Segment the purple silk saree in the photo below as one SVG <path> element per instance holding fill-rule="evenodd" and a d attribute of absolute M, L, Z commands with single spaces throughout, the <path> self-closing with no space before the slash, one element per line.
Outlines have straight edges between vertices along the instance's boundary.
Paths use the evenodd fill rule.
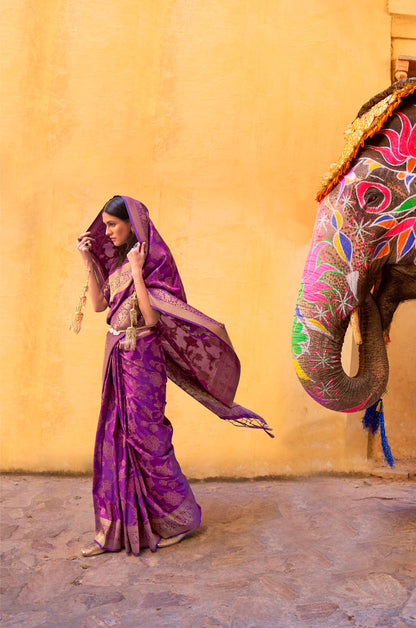
<path fill-rule="evenodd" d="M 143 327 L 136 332 L 136 346 L 134 350 L 124 348 L 124 333 L 115 334 L 115 330 L 124 330 L 128 324 L 133 291 L 130 269 L 128 261 L 111 273 L 103 289 L 110 306 L 108 320 L 113 331 L 107 335 L 103 380 L 102 403 L 97 432 L 94 459 L 93 494 L 97 533 L 95 539 L 100 546 L 108 550 L 116 551 L 123 548 L 137 555 L 144 546 L 155 550 L 160 538 L 166 538 L 197 528 L 200 522 L 200 509 L 174 455 L 171 424 L 164 415 L 166 391 L 166 364 L 158 327 Z"/>
<path fill-rule="evenodd" d="M 139 323 L 136 348 L 132 350 L 124 347 L 124 330 L 130 325 L 129 314 L 134 286 L 128 260 L 112 271 L 117 251 L 105 234 L 105 227 L 100 213 L 89 229 L 94 240 L 92 250 L 95 272 L 109 304 L 108 324 L 112 325 L 107 336 L 104 364 L 102 402 L 95 445 L 93 491 L 97 535 L 94 540 L 103 548 L 114 551 L 125 549 L 136 554 L 145 547 L 155 550 L 160 539 L 177 535 L 198 528 L 200 521 L 200 509 L 174 455 L 171 424 L 164 415 L 167 376 L 219 417 L 238 425 L 261 428 L 271 435 L 267 423 L 258 415 L 233 402 L 240 371 L 240 365 L 224 326 L 188 305 L 182 283 L 171 253 L 149 219 L 147 210 L 139 201 L 123 196 L 138 241 L 148 241 L 148 253 L 143 274 L 152 305 L 161 315 L 156 327 L 144 327 L 143 318 Z"/>

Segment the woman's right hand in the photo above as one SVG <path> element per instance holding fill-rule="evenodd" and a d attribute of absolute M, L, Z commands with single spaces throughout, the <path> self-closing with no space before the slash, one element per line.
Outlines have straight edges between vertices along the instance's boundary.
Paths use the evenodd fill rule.
<path fill-rule="evenodd" d="M 102 288 L 95 273 L 93 272 L 88 272 L 88 283 L 89 291 L 94 309 L 97 313 L 103 311 L 108 307 L 108 303 L 103 293 Z M 93 262 L 93 258 L 91 252 L 92 245 L 94 241 L 89 232 L 84 232 L 78 237 L 76 245 L 83 258 L 84 264 L 87 271 L 94 271 Z"/>
<path fill-rule="evenodd" d="M 76 245 L 83 258 L 85 266 L 88 268 L 91 267 L 92 262 L 91 249 L 92 244 L 94 240 L 90 235 L 90 232 L 84 232 L 78 237 Z"/>

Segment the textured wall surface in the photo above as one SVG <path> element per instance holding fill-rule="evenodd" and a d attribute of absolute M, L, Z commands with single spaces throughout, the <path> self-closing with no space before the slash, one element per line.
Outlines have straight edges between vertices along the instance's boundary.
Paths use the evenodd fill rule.
<path fill-rule="evenodd" d="M 184 471 L 192 477 L 281 474 L 333 469 L 360 469 L 365 463 L 366 439 L 357 419 L 326 411 L 304 395 L 291 364 L 290 337 L 293 311 L 316 211 L 315 194 L 321 176 L 342 149 L 344 129 L 364 101 L 390 83 L 390 19 L 385 0 L 365 0 L 347 5 L 339 0 L 300 0 L 294 4 L 283 0 L 204 0 L 128 0 L 85 3 L 78 0 L 4 0 L 1 7 L 2 71 L 2 163 L 1 298 L 2 352 L 1 377 L 3 469 L 89 471 L 99 404 L 105 318 L 88 308 L 81 334 L 76 337 L 67 330 L 85 275 L 74 242 L 109 197 L 119 192 L 142 200 L 176 257 L 191 304 L 225 323 L 243 366 L 237 401 L 263 415 L 275 430 L 276 438 L 226 425 L 172 385 L 169 389 L 167 412 L 175 427 L 174 444 Z M 410 440 L 411 388 L 415 388 L 414 358 L 405 349 L 415 343 L 414 304 L 407 304 L 399 313 L 392 332 L 390 393 L 386 399 L 386 416 L 393 453 L 403 456 L 414 454 L 416 442 Z"/>

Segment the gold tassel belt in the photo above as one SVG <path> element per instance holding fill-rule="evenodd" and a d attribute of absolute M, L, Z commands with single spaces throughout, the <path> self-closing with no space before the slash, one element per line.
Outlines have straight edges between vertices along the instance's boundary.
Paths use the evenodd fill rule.
<path fill-rule="evenodd" d="M 121 334 L 126 332 L 126 330 L 116 330 L 110 326 L 108 330 L 108 333 L 110 333 L 116 336 L 120 335 Z"/>
<path fill-rule="evenodd" d="M 116 330 L 110 326 L 108 332 L 116 336 L 121 335 L 123 332 L 125 335 L 125 339 L 123 343 L 126 349 L 134 350 L 136 346 L 136 342 L 137 332 L 142 332 L 149 331 L 155 325 L 138 327 L 139 313 L 140 313 L 136 291 L 134 291 L 132 297 L 132 306 L 129 313 L 130 315 L 130 326 L 125 330 Z M 85 309 L 87 297 L 87 293 L 89 285 L 90 268 L 87 273 L 87 278 L 72 322 L 70 327 L 75 333 L 79 333 Z"/>
<path fill-rule="evenodd" d="M 154 325 L 150 325 L 148 326 L 143 326 L 139 327 L 131 326 L 124 330 L 116 330 L 111 327 L 108 329 L 108 333 L 118 336 L 125 333 L 125 337 L 122 342 L 122 345 L 125 350 L 135 350 L 137 342 L 137 337 L 141 337 L 151 332 L 151 330 L 157 327 Z"/>
<path fill-rule="evenodd" d="M 140 331 L 147 330 L 149 330 L 156 326 L 153 325 L 149 325 L 151 326 L 131 327 L 127 329 L 132 330 L 132 333 L 136 333 Z M 121 330 L 117 330 L 113 328 L 110 326 L 107 332 L 117 336 L 127 332 L 129 330 L 125 329 Z"/>

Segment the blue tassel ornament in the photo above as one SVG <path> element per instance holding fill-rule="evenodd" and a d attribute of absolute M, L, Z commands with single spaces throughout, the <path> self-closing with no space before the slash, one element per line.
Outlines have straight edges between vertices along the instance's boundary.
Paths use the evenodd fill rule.
<path fill-rule="evenodd" d="M 381 398 L 374 404 L 365 410 L 366 411 L 362 421 L 365 428 L 370 429 L 372 434 L 375 434 L 380 427 L 381 444 L 385 459 L 391 468 L 394 466 L 394 459 L 390 448 L 385 430 L 384 420 L 383 403 Z"/>

